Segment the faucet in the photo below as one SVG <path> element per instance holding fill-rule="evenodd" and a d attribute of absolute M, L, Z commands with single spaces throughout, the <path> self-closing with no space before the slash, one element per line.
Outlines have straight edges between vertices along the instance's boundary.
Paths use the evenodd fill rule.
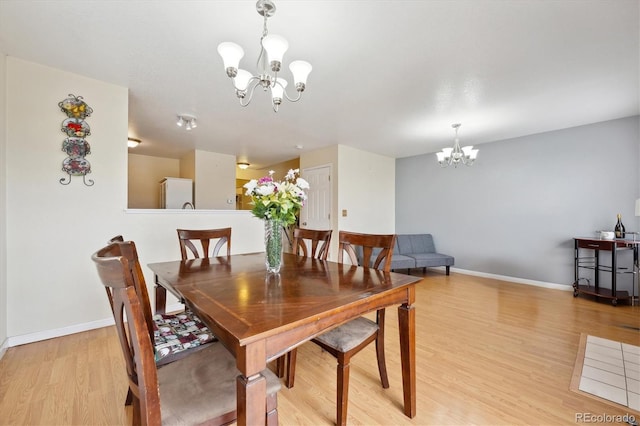
<path fill-rule="evenodd" d="M 194 205 L 190 202 L 186 202 L 182 205 L 182 209 L 187 209 L 187 207 L 191 207 L 189 208 L 194 209 Z"/>

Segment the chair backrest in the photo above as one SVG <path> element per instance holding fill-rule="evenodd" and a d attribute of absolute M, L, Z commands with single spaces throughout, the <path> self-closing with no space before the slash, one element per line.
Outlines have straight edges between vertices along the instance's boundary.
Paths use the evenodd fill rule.
<path fill-rule="evenodd" d="M 306 257 L 316 258 L 322 260 L 326 260 L 329 252 L 329 245 L 331 238 L 332 230 L 316 230 L 296 228 L 295 227 L 294 232 L 293 246 L 294 254 L 300 255 Z M 307 245 L 305 240 L 309 240 L 310 244 L 311 255 L 309 257 Z"/>
<path fill-rule="evenodd" d="M 338 262 L 343 263 L 345 252 L 348 256 L 351 264 L 379 269 L 390 273 L 393 250 L 396 238 L 395 234 L 367 234 L 339 231 L 339 247 Z M 362 251 L 360 262 L 356 253 L 356 247 L 360 247 Z"/>
<path fill-rule="evenodd" d="M 148 330 L 144 312 L 145 302 L 140 298 L 136 288 L 135 266 L 130 263 L 138 263 L 137 260 L 131 261 L 124 255 L 124 251 L 135 252 L 135 246 L 133 242 L 114 242 L 94 253 L 92 257 L 103 285 L 111 291 L 113 303 L 112 307 L 117 330 L 126 364 L 129 386 L 140 401 L 141 424 L 161 424 L 161 416 L 158 380 L 152 343 Z M 147 302 L 147 308 L 151 309 Z"/>
<path fill-rule="evenodd" d="M 143 312 L 150 337 L 153 342 L 154 336 L 154 323 L 148 291 L 138 256 L 136 247 L 133 241 L 124 242 L 124 238 L 120 235 L 109 240 L 109 245 L 104 248 L 110 247 L 115 256 L 122 256 L 128 260 L 128 265 L 131 269 L 131 272 L 134 288 L 140 299 Z M 105 289 L 112 309 L 114 313 L 113 290 L 109 287 L 105 285 Z"/>
<path fill-rule="evenodd" d="M 227 250 L 226 256 L 231 256 L 231 228 L 196 230 L 177 229 L 178 236 L 182 260 L 187 260 L 189 257 L 187 247 L 195 258 L 201 258 L 217 257 L 222 246 L 226 244 Z M 200 252 L 192 242 L 198 240 L 200 241 L 202 251 Z M 219 239 L 210 253 L 209 249 L 212 240 Z"/>

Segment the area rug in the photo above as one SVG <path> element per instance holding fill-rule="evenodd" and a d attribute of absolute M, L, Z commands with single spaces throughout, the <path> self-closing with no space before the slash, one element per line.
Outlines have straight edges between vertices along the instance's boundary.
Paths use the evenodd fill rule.
<path fill-rule="evenodd" d="M 581 333 L 580 343 L 570 387 L 571 390 L 599 400 L 620 408 L 626 409 L 640 418 L 640 347 Z"/>

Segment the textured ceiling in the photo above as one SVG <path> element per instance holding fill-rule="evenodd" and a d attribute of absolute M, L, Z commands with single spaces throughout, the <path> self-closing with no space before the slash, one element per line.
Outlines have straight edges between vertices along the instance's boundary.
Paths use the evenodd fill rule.
<path fill-rule="evenodd" d="M 284 102 L 277 114 L 271 110 L 269 96 L 260 90 L 247 108 L 240 107 L 215 48 L 222 41 L 235 41 L 246 50 L 241 66 L 254 72 L 262 29 L 262 17 L 257 14 L 254 1 L 174 1 L 0 0 L 0 50 L 9 55 L 129 88 L 129 135 L 143 139 L 136 153 L 177 158 L 193 148 L 235 155 L 258 168 L 293 158 L 303 152 L 338 143 L 396 158 L 434 152 L 453 143 L 452 123 L 461 121 L 460 138 L 463 145 L 483 143 L 639 114 L 640 21 L 639 0 L 581 1 L 504 0 L 416 1 L 276 1 L 277 12 L 269 21 L 269 32 L 287 37 L 290 47 L 285 56 L 285 78 L 291 80 L 287 66 L 291 60 L 305 59 L 314 66 L 301 102 Z M 196 115 L 199 126 L 189 133 L 175 125 L 177 113 Z"/>

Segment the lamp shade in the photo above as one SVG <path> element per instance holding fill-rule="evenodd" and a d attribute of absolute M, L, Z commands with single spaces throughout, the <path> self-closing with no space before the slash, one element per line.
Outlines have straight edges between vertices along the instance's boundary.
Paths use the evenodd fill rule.
<path fill-rule="evenodd" d="M 275 83 L 271 86 L 271 90 L 272 98 L 274 99 L 278 98 L 282 100 L 284 91 L 287 85 L 287 81 L 281 78 L 277 78 L 277 84 Z"/>
<path fill-rule="evenodd" d="M 262 44 L 267 53 L 270 62 L 276 61 L 281 63 L 285 52 L 286 52 L 289 46 L 287 41 L 284 37 L 277 35 L 268 35 L 262 39 Z"/>
<path fill-rule="evenodd" d="M 307 78 L 313 67 L 308 62 L 300 60 L 296 60 L 291 63 L 289 67 L 293 75 L 295 84 L 302 83 L 306 85 Z"/>
<path fill-rule="evenodd" d="M 240 169 L 244 170 L 248 168 L 250 165 L 249 163 L 245 162 L 238 162 L 237 165 Z"/>
<path fill-rule="evenodd" d="M 234 78 L 234 84 L 237 90 L 245 91 L 246 90 L 250 80 L 252 78 L 252 74 L 249 72 L 245 70 L 241 69 L 239 69 L 236 76 Z"/>
<path fill-rule="evenodd" d="M 217 50 L 223 60 L 225 69 L 230 68 L 238 69 L 240 59 L 244 56 L 244 52 L 241 46 L 235 43 L 231 42 L 224 42 L 219 44 Z"/>
<path fill-rule="evenodd" d="M 436 154 L 438 162 L 443 162 L 445 159 L 445 153 L 443 152 L 437 152 Z"/>

